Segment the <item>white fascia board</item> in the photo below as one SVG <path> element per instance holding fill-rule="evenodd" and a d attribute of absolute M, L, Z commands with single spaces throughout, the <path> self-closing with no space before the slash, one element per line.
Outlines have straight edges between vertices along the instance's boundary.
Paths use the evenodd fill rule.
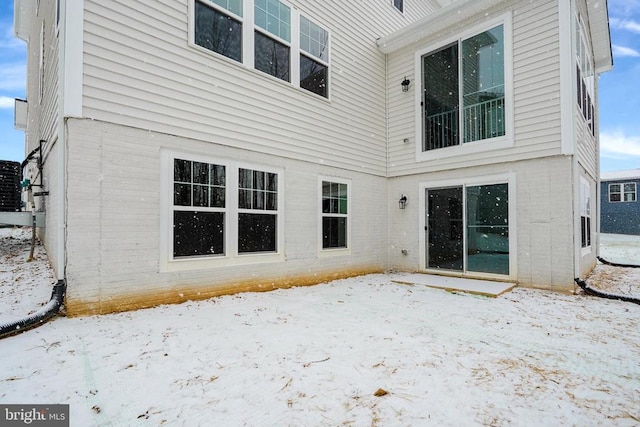
<path fill-rule="evenodd" d="M 13 29 L 15 37 L 16 37 L 28 43 L 29 41 L 29 36 L 31 25 L 35 17 L 35 13 L 36 9 L 34 0 L 14 0 L 14 16 Z"/>
<path fill-rule="evenodd" d="M 428 16 L 411 24 L 404 28 L 394 33 L 377 40 L 378 47 L 383 53 L 388 54 L 398 50 L 429 36 L 445 29 L 465 19 L 473 16 L 495 5 L 503 2 L 505 0 L 458 0 Z"/>
<path fill-rule="evenodd" d="M 612 70 L 613 66 L 613 58 L 610 35 L 608 7 L 607 0 L 587 0 L 587 5 L 589 24 L 591 36 L 595 66 L 595 70 L 598 74 Z"/>

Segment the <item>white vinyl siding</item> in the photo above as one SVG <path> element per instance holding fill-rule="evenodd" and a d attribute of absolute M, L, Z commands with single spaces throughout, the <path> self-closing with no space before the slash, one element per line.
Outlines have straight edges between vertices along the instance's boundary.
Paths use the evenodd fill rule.
<path fill-rule="evenodd" d="M 385 2 L 366 4 L 344 4 L 337 8 L 306 0 L 296 3 L 299 13 L 331 33 L 330 101 L 225 58 L 188 46 L 190 13 L 188 0 L 139 0 L 106 4 L 95 0 L 86 0 L 85 4 L 83 115 L 89 118 L 227 145 L 233 147 L 349 169 L 364 170 L 383 177 L 386 170 L 385 62 L 385 56 L 375 47 L 375 40 L 436 9 L 432 0 L 406 9 L 404 18 Z"/>
<path fill-rule="evenodd" d="M 389 175 L 394 176 L 431 171 L 462 168 L 480 165 L 555 155 L 561 153 L 560 88 L 559 42 L 559 14 L 557 2 L 551 0 L 535 2 L 513 1 L 502 3 L 500 7 L 492 9 L 489 15 L 476 16 L 457 24 L 460 33 L 447 38 L 436 34 L 391 53 L 388 60 L 389 134 Z M 420 98 L 416 94 L 418 83 L 415 70 L 415 53 L 443 46 L 463 34 L 467 34 L 469 28 L 488 27 L 506 13 L 511 19 L 511 50 L 506 49 L 505 61 L 511 60 L 512 80 L 504 82 L 512 85 L 512 108 L 507 110 L 507 125 L 513 129 L 503 146 L 498 149 L 488 149 L 480 144 L 466 155 L 439 156 L 434 152 L 435 160 L 419 159 L 416 147 L 420 140 L 415 111 L 420 108 Z M 400 83 L 406 75 L 411 81 L 409 93 L 402 93 Z"/>
<path fill-rule="evenodd" d="M 591 176 L 597 176 L 599 155 L 597 142 L 598 138 L 598 80 L 594 75 L 594 65 L 592 61 L 591 40 L 591 35 L 588 30 L 588 26 L 584 21 L 586 14 L 586 5 L 582 0 L 576 2 L 576 9 L 572 24 L 572 36 L 574 56 L 572 56 L 573 96 L 571 105 L 575 108 L 575 135 L 577 142 L 577 154 L 579 162 Z M 580 74 L 580 81 L 578 81 L 578 69 Z M 585 89 L 589 97 L 584 95 Z"/>

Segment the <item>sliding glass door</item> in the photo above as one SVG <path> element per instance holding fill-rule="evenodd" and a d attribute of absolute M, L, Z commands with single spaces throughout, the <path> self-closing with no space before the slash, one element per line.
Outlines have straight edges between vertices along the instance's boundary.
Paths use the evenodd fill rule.
<path fill-rule="evenodd" d="M 486 185 L 464 185 L 446 188 L 426 189 L 426 268 L 431 269 L 438 269 L 455 271 L 488 273 L 502 275 L 509 275 L 509 206 L 508 183 Z"/>

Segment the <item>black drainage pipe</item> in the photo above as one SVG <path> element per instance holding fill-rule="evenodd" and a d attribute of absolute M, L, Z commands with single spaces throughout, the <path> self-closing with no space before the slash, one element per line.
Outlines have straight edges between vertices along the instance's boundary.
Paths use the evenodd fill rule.
<path fill-rule="evenodd" d="M 615 263 L 604 259 L 598 256 L 597 259 L 602 263 L 608 265 L 617 267 L 634 268 L 640 268 L 640 265 L 627 264 Z"/>
<path fill-rule="evenodd" d="M 38 311 L 22 319 L 4 324 L 0 324 L 0 339 L 16 334 L 20 333 L 43 324 L 58 313 L 63 302 L 66 291 L 66 284 L 65 280 L 59 280 L 53 287 L 52 294 L 49 302 Z"/>
<path fill-rule="evenodd" d="M 584 281 L 579 278 L 574 278 L 575 282 L 581 287 L 586 294 L 603 298 L 622 301 L 627 302 L 635 303 L 640 305 L 640 298 L 633 297 L 621 295 L 611 294 L 599 291 L 588 286 L 588 284 Z"/>

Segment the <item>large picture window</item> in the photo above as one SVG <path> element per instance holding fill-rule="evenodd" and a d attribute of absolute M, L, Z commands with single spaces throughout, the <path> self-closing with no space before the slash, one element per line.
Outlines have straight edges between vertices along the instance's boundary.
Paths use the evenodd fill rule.
<path fill-rule="evenodd" d="M 505 91 L 505 54 L 504 25 L 500 25 L 470 37 L 461 39 L 449 45 L 421 56 L 422 102 L 422 152 L 505 136 L 506 132 Z"/>
<path fill-rule="evenodd" d="M 348 184 L 328 181 L 322 181 L 322 216 L 322 249 L 348 248 L 348 216 L 349 212 L 348 203 L 349 199 L 348 194 Z"/>

